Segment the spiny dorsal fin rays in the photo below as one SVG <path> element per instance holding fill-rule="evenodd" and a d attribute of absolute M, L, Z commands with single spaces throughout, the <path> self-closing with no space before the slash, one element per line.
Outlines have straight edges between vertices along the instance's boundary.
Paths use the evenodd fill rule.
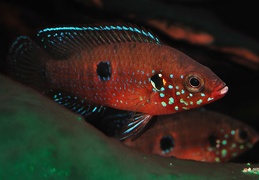
<path fill-rule="evenodd" d="M 129 24 L 122 24 L 118 25 L 109 25 L 83 26 L 74 26 L 46 28 L 39 31 L 36 37 L 36 42 L 55 58 L 60 59 L 66 59 L 75 53 L 80 53 L 84 49 L 94 47 L 103 44 L 107 44 L 129 42 L 134 42 L 153 43 L 161 45 L 162 44 L 158 38 L 149 31 L 142 27 L 140 29 L 138 26 Z"/>

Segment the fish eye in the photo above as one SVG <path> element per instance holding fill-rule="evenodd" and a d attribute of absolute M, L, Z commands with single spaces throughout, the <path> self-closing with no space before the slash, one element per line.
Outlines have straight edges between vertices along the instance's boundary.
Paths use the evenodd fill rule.
<path fill-rule="evenodd" d="M 247 141 L 249 136 L 248 135 L 247 131 L 243 129 L 237 129 L 235 135 L 236 140 L 240 143 L 243 143 Z"/>
<path fill-rule="evenodd" d="M 191 86 L 196 87 L 198 87 L 200 83 L 198 79 L 195 77 L 191 77 L 189 80 Z"/>
<path fill-rule="evenodd" d="M 197 73 L 192 73 L 187 76 L 186 75 L 185 82 L 185 86 L 188 91 L 193 93 L 197 92 L 201 92 L 199 91 L 203 90 L 204 86 L 204 79 L 202 75 Z"/>
<path fill-rule="evenodd" d="M 163 86 L 164 88 L 164 86 L 166 82 L 162 77 L 162 74 L 158 73 L 160 74 L 156 74 L 151 77 L 151 82 L 152 86 L 156 89 L 154 90 L 160 91 Z"/>
<path fill-rule="evenodd" d="M 160 141 L 160 147 L 162 151 L 162 152 L 167 153 L 168 153 L 173 149 L 174 145 L 174 141 L 173 137 L 169 135 L 166 135 L 162 137 Z"/>

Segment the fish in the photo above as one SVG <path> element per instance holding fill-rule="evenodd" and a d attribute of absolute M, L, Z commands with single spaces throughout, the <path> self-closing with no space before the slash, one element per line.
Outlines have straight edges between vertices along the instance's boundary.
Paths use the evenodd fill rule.
<path fill-rule="evenodd" d="M 121 135 L 121 139 L 136 135 L 143 130 L 150 120 L 155 115 L 171 114 L 191 109 L 213 102 L 225 96 L 228 91 L 228 87 L 212 70 L 196 61 L 189 56 L 178 50 L 165 44 L 152 32 L 143 27 L 128 23 L 108 24 L 61 26 L 49 27 L 41 29 L 33 37 L 23 36 L 19 36 L 11 45 L 8 57 L 8 67 L 10 76 L 22 83 L 35 89 L 54 100 L 54 101 L 70 110 L 81 115 L 86 119 L 97 119 L 105 114 L 106 108 L 111 108 L 133 112 L 136 112 L 133 118 L 125 119 L 124 127 Z"/>
<path fill-rule="evenodd" d="M 127 146 L 138 151 L 148 154 L 153 154 L 164 157 L 174 157 L 180 159 L 190 160 L 214 163 L 227 162 L 237 157 L 252 148 L 259 140 L 259 132 L 248 124 L 235 118 L 219 112 L 211 110 L 204 110 L 204 108 L 199 108 L 184 112 L 168 115 L 157 116 L 156 122 L 140 136 L 133 140 L 129 138 L 122 141 L 121 142 Z"/>

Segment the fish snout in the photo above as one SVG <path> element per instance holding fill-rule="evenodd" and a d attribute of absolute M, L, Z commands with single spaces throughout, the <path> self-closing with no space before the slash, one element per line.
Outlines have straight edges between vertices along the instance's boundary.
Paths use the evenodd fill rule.
<path fill-rule="evenodd" d="M 255 144 L 259 143 L 259 134 L 256 130 L 254 133 L 255 134 L 252 138 L 252 143 Z"/>
<path fill-rule="evenodd" d="M 227 93 L 229 88 L 227 87 L 225 83 L 221 83 L 220 85 L 216 86 L 216 87 L 213 91 L 212 95 L 214 98 L 219 97 L 223 97 Z"/>

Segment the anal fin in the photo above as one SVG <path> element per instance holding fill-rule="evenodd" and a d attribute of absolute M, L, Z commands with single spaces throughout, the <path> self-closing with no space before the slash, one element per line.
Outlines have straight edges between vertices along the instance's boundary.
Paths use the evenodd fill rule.
<path fill-rule="evenodd" d="M 132 138 L 132 140 L 135 139 L 141 135 L 145 130 L 150 120 L 153 116 L 148 114 L 145 114 L 137 112 L 127 111 L 117 110 L 117 112 L 112 112 L 114 113 L 110 115 L 103 118 L 102 123 L 104 126 L 103 131 L 104 129 L 105 133 L 118 139 L 121 141 L 127 138 Z"/>

